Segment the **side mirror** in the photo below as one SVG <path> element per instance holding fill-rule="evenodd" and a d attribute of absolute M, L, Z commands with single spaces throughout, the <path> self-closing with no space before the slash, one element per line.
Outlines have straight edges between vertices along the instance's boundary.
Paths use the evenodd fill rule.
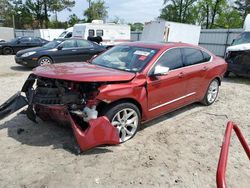
<path fill-rule="evenodd" d="M 62 50 L 63 48 L 63 46 L 58 46 L 57 48 L 58 50 Z"/>
<path fill-rule="evenodd" d="M 170 69 L 168 68 L 170 67 L 165 67 L 158 65 L 154 68 L 154 72 L 150 75 L 154 76 L 158 76 L 167 75 L 168 74 Z"/>

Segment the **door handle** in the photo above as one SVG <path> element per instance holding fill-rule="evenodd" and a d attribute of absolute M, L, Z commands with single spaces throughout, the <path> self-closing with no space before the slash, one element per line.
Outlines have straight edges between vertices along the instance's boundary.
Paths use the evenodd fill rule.
<path fill-rule="evenodd" d="M 208 70 L 208 68 L 209 67 L 205 66 L 203 68 L 204 71 Z"/>
<path fill-rule="evenodd" d="M 178 76 L 179 78 L 183 78 L 184 77 L 184 73 L 182 72 L 180 72 Z"/>
<path fill-rule="evenodd" d="M 76 52 L 78 50 L 73 50 L 71 51 Z"/>

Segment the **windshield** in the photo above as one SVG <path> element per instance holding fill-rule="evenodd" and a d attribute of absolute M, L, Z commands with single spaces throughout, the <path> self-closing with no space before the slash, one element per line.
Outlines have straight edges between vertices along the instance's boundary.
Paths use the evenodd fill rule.
<path fill-rule="evenodd" d="M 61 38 L 65 38 L 64 37 L 67 33 L 67 31 L 63 31 L 65 32 L 61 33 L 59 37 Z"/>
<path fill-rule="evenodd" d="M 143 70 L 143 69 L 154 56 L 158 51 L 158 50 L 147 48 L 132 46 L 116 46 L 107 51 L 96 58 L 92 61 L 92 64 L 98 65 L 110 68 L 127 71 L 132 72 L 139 72 Z"/>
<path fill-rule="evenodd" d="M 250 43 L 250 32 L 243 32 L 245 33 L 241 33 L 236 39 L 235 38 L 232 44 L 233 45 L 237 45 L 241 44 Z"/>
<path fill-rule="evenodd" d="M 55 40 L 53 41 L 52 41 L 48 43 L 43 46 L 45 48 L 54 48 L 58 46 L 58 45 L 62 43 L 63 42 L 59 40 Z"/>

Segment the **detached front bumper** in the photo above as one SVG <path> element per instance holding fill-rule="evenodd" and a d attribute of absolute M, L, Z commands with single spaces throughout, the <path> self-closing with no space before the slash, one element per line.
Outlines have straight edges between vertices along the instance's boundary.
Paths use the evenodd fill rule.
<path fill-rule="evenodd" d="M 112 145 L 119 144 L 119 136 L 117 130 L 110 122 L 107 117 L 103 116 L 96 119 L 93 119 L 86 123 L 79 124 L 74 116 L 69 112 L 65 106 L 52 106 L 36 105 L 36 108 L 37 114 L 42 120 L 47 121 L 51 120 L 59 123 L 60 124 L 69 124 L 71 127 L 74 133 L 77 142 L 82 152 L 100 145 Z"/>

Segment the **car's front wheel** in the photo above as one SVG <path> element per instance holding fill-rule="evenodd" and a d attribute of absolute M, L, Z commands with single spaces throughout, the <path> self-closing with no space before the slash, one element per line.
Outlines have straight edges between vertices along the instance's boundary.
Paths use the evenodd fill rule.
<path fill-rule="evenodd" d="M 219 83 L 218 79 L 215 79 L 211 81 L 208 88 L 203 100 L 202 103 L 206 105 L 210 105 L 214 103 L 218 95 L 219 91 Z"/>
<path fill-rule="evenodd" d="M 3 50 L 3 54 L 6 55 L 12 55 L 14 52 L 13 48 L 9 47 L 4 47 Z"/>
<path fill-rule="evenodd" d="M 44 65 L 51 64 L 53 63 L 52 59 L 46 56 L 42 57 L 38 60 L 38 65 L 40 66 Z"/>
<path fill-rule="evenodd" d="M 113 126 L 116 127 L 119 135 L 120 140 L 120 144 L 132 138 L 136 133 L 140 124 L 141 119 L 141 115 L 139 110 L 137 106 L 131 103 L 126 102 L 122 102 L 120 103 L 112 104 L 101 114 L 106 116 L 110 121 Z"/>

